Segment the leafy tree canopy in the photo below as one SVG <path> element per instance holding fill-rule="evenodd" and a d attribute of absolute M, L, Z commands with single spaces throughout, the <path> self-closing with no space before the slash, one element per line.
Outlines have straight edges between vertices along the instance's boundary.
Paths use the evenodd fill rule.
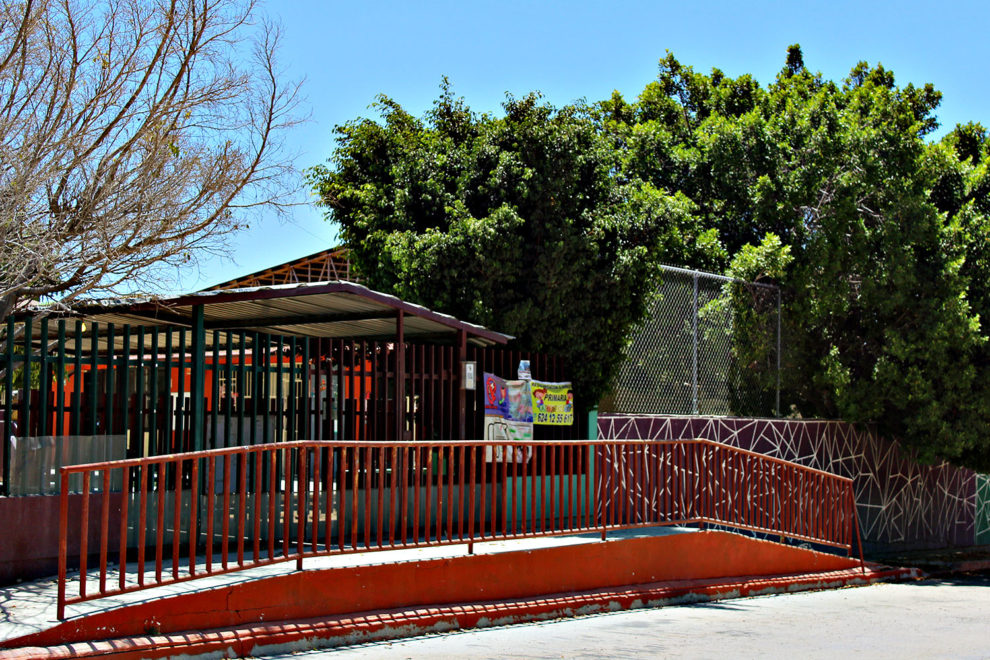
<path fill-rule="evenodd" d="M 424 118 L 414 118 L 388 97 L 378 99 L 379 120 L 359 119 L 337 128 L 339 144 L 328 166 L 313 169 L 309 175 L 370 285 L 521 337 L 527 348 L 561 354 L 575 366 L 583 396 L 596 397 L 607 390 L 630 331 L 642 317 L 661 261 L 779 283 L 784 293 L 783 399 L 797 414 L 877 423 L 880 433 L 900 439 L 924 460 L 951 460 L 978 468 L 990 468 L 990 177 L 990 142 L 980 124 L 960 125 L 939 140 L 932 139 L 941 94 L 932 86 L 898 85 L 889 69 L 859 62 L 844 81 L 830 81 L 806 68 L 800 48 L 792 45 L 780 74 L 765 86 L 746 74 L 733 79 L 717 69 L 701 74 L 668 55 L 660 61 L 659 76 L 631 103 L 617 93 L 600 103 L 553 108 L 534 95 L 505 101 L 505 116 L 476 115 L 444 85 L 442 94 Z M 744 287 L 731 287 L 738 367 L 771 363 L 766 326 Z"/>
<path fill-rule="evenodd" d="M 619 152 L 625 177 L 637 177 L 659 189 L 685 195 L 698 226 L 716 229 L 731 259 L 729 272 L 746 279 L 771 278 L 785 290 L 784 395 L 800 414 L 878 423 L 881 432 L 901 439 L 927 460 L 949 459 L 977 466 L 988 466 L 990 403 L 987 342 L 990 316 L 987 210 L 989 201 L 986 130 L 976 124 L 960 126 L 939 141 L 925 141 L 937 125 L 934 113 L 941 96 L 931 85 L 898 87 L 890 70 L 860 62 L 840 85 L 806 69 L 799 46 L 790 47 L 785 67 L 771 84 L 762 86 L 747 75 L 732 79 L 717 70 L 701 75 L 669 55 L 660 62 L 660 74 L 632 104 L 617 94 L 595 106 L 595 119 Z M 747 361 L 766 342 L 745 334 L 751 307 L 740 287 L 734 292 L 738 340 Z"/>
<path fill-rule="evenodd" d="M 564 356 L 571 366 L 578 396 L 595 401 L 606 389 L 623 357 L 623 348 L 633 326 L 642 318 L 662 261 L 715 266 L 725 258 L 712 230 L 701 227 L 690 201 L 680 194 L 663 192 L 650 183 L 621 176 L 620 155 L 581 104 L 554 108 L 535 94 L 505 100 L 503 116 L 479 115 L 453 95 L 445 80 L 440 96 L 424 118 L 413 117 L 387 96 L 378 98 L 379 121 L 359 119 L 336 128 L 339 144 L 329 166 L 311 169 L 310 179 L 350 248 L 353 264 L 373 287 L 518 337 L 520 347 Z"/>

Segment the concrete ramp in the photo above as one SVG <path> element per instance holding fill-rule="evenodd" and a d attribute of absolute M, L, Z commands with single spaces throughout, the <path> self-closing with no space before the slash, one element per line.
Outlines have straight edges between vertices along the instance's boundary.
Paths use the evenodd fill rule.
<path fill-rule="evenodd" d="M 33 634 L 0 642 L 0 647 L 19 650 L 0 653 L 0 657 L 77 657 L 104 653 L 151 657 L 223 652 L 249 653 L 281 644 L 318 646 L 414 635 L 430 631 L 543 619 L 605 610 L 868 583 L 882 579 L 917 577 L 910 570 L 861 565 L 858 560 L 720 531 L 699 531 L 691 533 L 635 536 L 601 541 L 587 536 L 563 545 L 377 564 L 303 570 L 135 603 L 78 617 Z"/>

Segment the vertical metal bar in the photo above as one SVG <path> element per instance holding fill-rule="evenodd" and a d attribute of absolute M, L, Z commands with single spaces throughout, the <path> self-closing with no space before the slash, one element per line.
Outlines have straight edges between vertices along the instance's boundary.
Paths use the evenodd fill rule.
<path fill-rule="evenodd" d="M 322 448 L 317 446 L 313 450 L 313 484 L 312 507 L 311 553 L 315 555 L 318 553 L 318 527 L 320 515 L 320 499 Z"/>
<path fill-rule="evenodd" d="M 38 436 L 48 436 L 48 402 L 52 386 L 48 376 L 48 344 L 49 322 L 48 316 L 41 319 L 39 358 L 39 407 Z M 48 478 L 45 474 L 45 485 L 47 488 Z"/>
<path fill-rule="evenodd" d="M 275 407 L 275 437 L 276 441 L 284 441 L 284 395 L 285 395 L 283 379 L 284 347 L 284 337 L 279 334 L 276 344 L 276 354 L 275 363 L 276 379 L 275 383 L 276 387 L 275 396 L 276 400 Z M 266 432 L 265 443 L 271 440 Z M 265 363 L 270 365 L 270 358 Z M 265 382 L 270 382 L 268 378 Z"/>
<path fill-rule="evenodd" d="M 238 363 L 238 389 L 237 422 L 236 445 L 244 446 L 244 417 L 246 405 L 246 398 L 250 395 L 253 405 L 255 401 L 253 394 L 254 378 L 249 388 L 247 381 L 247 334 L 241 330 L 238 335 L 239 350 Z M 252 363 L 257 359 L 252 347 Z M 270 487 L 274 488 L 274 484 Z"/>
<path fill-rule="evenodd" d="M 238 464 L 238 484 L 237 489 L 238 503 L 237 526 L 237 558 L 238 566 L 244 566 L 244 551 L 245 539 L 246 513 L 247 475 L 248 469 L 248 450 L 242 450 L 237 455 L 239 459 Z"/>
<path fill-rule="evenodd" d="M 165 336 L 165 371 L 167 375 L 166 379 L 168 384 L 167 390 L 164 394 L 165 400 L 164 420 L 165 424 L 163 445 L 159 453 L 171 453 L 175 451 L 174 427 L 176 406 L 172 406 L 173 388 L 174 386 L 178 393 L 182 383 L 181 372 L 179 374 L 178 384 L 173 386 L 173 349 L 172 330 L 168 329 Z M 167 464 L 161 464 L 167 474 L 169 469 L 175 469 Z"/>
<path fill-rule="evenodd" d="M 372 455 L 371 447 L 367 447 L 365 453 L 365 464 L 363 472 L 364 480 L 364 511 L 363 515 L 364 535 L 364 545 L 366 549 L 371 547 L 370 536 L 371 532 L 370 525 L 371 494 L 373 470 Z M 360 406 L 360 398 L 356 403 Z"/>
<path fill-rule="evenodd" d="M 60 470 L 59 507 L 59 531 L 58 554 L 58 570 L 57 619 L 61 621 L 65 618 L 67 563 L 68 510 L 69 473 L 63 466 Z M 11 338 L 9 328 L 13 325 L 11 321 L 8 325 L 8 345 Z M 12 369 L 10 362 L 8 362 L 8 374 Z"/>
<path fill-rule="evenodd" d="M 339 447 L 335 449 L 338 458 L 338 478 L 337 485 L 338 501 L 337 512 L 338 550 L 343 552 L 345 545 L 345 538 L 344 529 L 346 517 L 346 469 L 345 464 L 347 449 L 346 447 Z"/>
<path fill-rule="evenodd" d="M 468 554 L 474 554 L 474 539 L 475 535 L 474 530 L 474 498 L 475 484 L 477 473 L 477 468 L 475 461 L 480 452 L 477 447 L 465 447 L 464 450 L 469 452 L 467 477 L 468 483 L 468 508 L 467 512 L 468 520 Z M 460 483 L 464 483 L 463 476 Z"/>
<path fill-rule="evenodd" d="M 358 523 L 359 519 L 358 514 L 359 485 L 360 469 L 360 461 L 359 450 L 355 447 L 350 451 L 351 459 L 351 521 L 351 548 L 356 550 L 358 537 Z"/>
<path fill-rule="evenodd" d="M 547 492 L 547 482 L 550 472 L 548 469 L 547 454 L 548 449 L 546 445 L 540 445 L 539 449 L 540 453 L 540 466 L 541 470 L 540 481 L 540 499 L 539 504 L 540 526 L 540 533 L 546 532 L 547 517 L 546 516 Z"/>
<path fill-rule="evenodd" d="M 378 465 L 377 474 L 377 493 L 378 497 L 377 504 L 376 526 L 377 538 L 377 544 L 380 549 L 383 545 L 383 536 L 384 494 L 386 487 L 385 479 L 386 475 L 386 452 L 384 448 L 379 447 L 376 452 Z"/>
<path fill-rule="evenodd" d="M 404 327 L 404 312 L 400 310 L 397 312 L 396 327 L 396 375 L 395 388 L 396 406 L 395 439 L 400 441 L 404 439 L 406 408 L 405 385 L 405 350 Z M 418 494 L 418 477 L 416 481 Z"/>
<path fill-rule="evenodd" d="M 414 544 L 419 544 L 419 521 L 420 499 L 421 469 L 420 448 L 419 446 L 411 448 L 412 456 L 412 475 L 413 499 L 413 522 L 412 531 Z"/>
<path fill-rule="evenodd" d="M 179 450 L 184 452 L 190 450 L 190 441 L 194 437 L 188 432 L 191 428 L 191 418 L 187 424 L 187 414 L 190 407 L 195 405 L 190 396 L 190 404 L 186 402 L 186 381 L 187 347 L 186 330 L 180 327 L 179 331 L 178 364 L 178 387 L 176 429 Z"/>
<path fill-rule="evenodd" d="M 601 540 L 606 541 L 608 519 L 608 507 L 610 499 L 606 491 L 606 474 L 612 470 L 607 455 L 613 445 L 604 442 L 600 447 L 598 453 L 596 488 L 597 494 L 597 508 L 601 530 Z"/>
<path fill-rule="evenodd" d="M 252 545 L 253 555 L 253 560 L 256 564 L 260 559 L 261 516 L 262 492 L 263 488 L 262 469 L 262 452 L 254 449 L 254 472 L 255 476 L 252 497 L 253 517 L 253 541 Z"/>
<path fill-rule="evenodd" d="M 692 414 L 698 415 L 698 319 L 698 306 L 699 276 L 696 271 L 693 275 L 693 299 L 692 322 L 693 348 L 692 365 Z"/>
<path fill-rule="evenodd" d="M 150 401 L 151 413 L 149 421 L 149 453 L 157 453 L 156 448 L 158 444 L 158 421 L 159 403 L 158 380 L 158 371 L 159 333 L 157 329 L 153 330 L 151 346 L 151 364 L 149 368 L 150 374 Z"/>
<path fill-rule="evenodd" d="M 256 387 L 256 393 L 260 395 L 263 413 L 262 434 L 262 442 L 268 444 L 271 440 L 272 427 L 271 423 L 272 403 L 271 378 L 272 362 L 271 353 L 272 348 L 270 336 L 264 335 L 260 353 L 255 360 L 255 366 L 261 368 L 261 376 L 260 387 Z M 259 402 L 256 398 L 255 416 L 257 416 Z M 289 478 L 285 486 L 287 490 L 291 490 Z M 252 434 L 252 444 L 256 443 L 256 437 Z M 291 475 L 291 470 L 287 473 Z"/>
<path fill-rule="evenodd" d="M 80 524 L 80 578 L 79 593 L 80 597 L 86 597 L 86 591 L 88 554 L 89 522 L 89 499 L 91 472 L 85 469 L 82 474 L 82 490 Z"/>
<path fill-rule="evenodd" d="M 190 426 L 192 446 L 194 451 L 200 451 L 204 449 L 205 411 L 205 347 L 206 341 L 203 305 L 192 305 L 192 311 L 191 349 L 192 357 L 190 391 L 191 404 L 190 409 Z"/>
<path fill-rule="evenodd" d="M 146 540 L 147 512 L 148 474 L 151 465 L 145 464 L 141 466 L 141 472 L 139 490 L 139 513 L 137 533 L 137 547 L 138 555 L 137 580 L 139 587 L 144 585 Z"/>
<path fill-rule="evenodd" d="M 296 391 L 297 351 L 297 341 L 295 337 L 290 337 L 289 343 L 288 378 L 289 383 L 288 392 L 288 399 L 287 440 L 294 441 L 299 439 L 300 425 L 304 428 L 304 424 L 302 425 L 297 424 L 297 402 L 300 392 Z M 299 367 L 305 377 L 305 364 Z M 304 389 L 305 378 L 303 378 L 300 389 Z M 303 345 L 306 345 L 307 341 L 303 340 Z"/>
<path fill-rule="evenodd" d="M 391 450 L 390 474 L 389 475 L 390 486 L 389 509 L 389 535 L 388 540 L 390 548 L 395 545 L 395 532 L 396 524 L 403 520 L 403 515 L 400 511 L 399 504 L 401 493 L 397 494 L 397 482 L 401 479 L 401 474 L 397 468 L 398 462 L 398 448 L 393 446 Z"/>
<path fill-rule="evenodd" d="M 127 558 L 128 536 L 128 502 L 130 494 L 127 486 L 130 480 L 130 471 L 129 466 L 122 467 L 122 481 L 123 485 L 122 494 L 119 535 L 119 550 L 118 561 L 119 569 L 118 573 L 119 583 L 119 589 L 123 590 L 125 587 L 125 582 Z M 109 475 L 109 468 L 107 472 Z"/>
<path fill-rule="evenodd" d="M 162 583 L 163 563 L 164 538 L 165 532 L 165 494 L 166 490 L 165 475 L 166 472 L 164 463 L 157 463 L 157 474 L 156 485 L 157 489 L 156 528 L 156 583 Z"/>
<path fill-rule="evenodd" d="M 459 455 L 459 467 L 458 471 L 459 481 L 459 496 L 457 508 L 458 514 L 458 540 L 464 541 L 464 527 L 465 517 L 468 516 L 473 520 L 473 504 L 474 500 L 473 477 L 473 471 L 470 477 L 465 471 L 466 467 L 466 454 L 470 449 L 465 446 L 461 446 L 458 451 Z M 469 538 L 471 535 L 471 527 L 469 524 Z M 466 509 L 466 499 L 468 503 Z"/>
<path fill-rule="evenodd" d="M 780 400 L 781 366 L 782 334 L 782 316 L 781 291 L 778 285 L 777 290 L 777 331 L 776 374 L 776 387 L 775 410 L 775 416 L 781 417 Z"/>
<path fill-rule="evenodd" d="M 233 333 L 228 331 L 226 334 L 226 351 L 224 367 L 224 371 L 226 387 L 225 388 L 223 405 L 224 417 L 224 434 L 222 446 L 226 448 L 230 446 L 232 406 L 235 400 L 235 395 L 239 398 L 243 396 L 243 385 L 236 386 L 233 379 L 233 364 L 234 360 L 233 349 Z M 242 407 L 242 402 L 238 400 L 238 407 Z"/>
<path fill-rule="evenodd" d="M 308 440 L 317 439 L 322 439 L 315 432 L 311 424 L 313 412 L 310 405 L 310 397 L 315 394 L 314 398 L 318 398 L 319 388 L 316 382 L 313 393 L 310 392 L 311 383 L 310 354 L 310 339 L 304 339 L 301 343 L 303 352 L 301 368 L 302 372 L 301 411 L 302 418 L 297 430 L 302 434 L 303 438 Z"/>
<path fill-rule="evenodd" d="M 452 445 L 447 448 L 447 541 L 454 541 L 454 463 L 455 449 Z M 464 489 L 461 487 L 460 492 L 462 496 L 457 501 L 457 508 L 459 513 L 462 505 Z M 461 451 L 461 463 L 459 473 L 464 473 L 464 452 Z M 465 448 L 459 447 L 462 451 Z"/>
<path fill-rule="evenodd" d="M 267 450 L 268 476 L 268 486 L 267 491 L 268 495 L 267 536 L 267 543 L 268 559 L 273 561 L 275 554 L 275 541 L 277 520 L 276 509 L 277 504 L 276 495 L 277 488 L 276 484 L 277 468 L 276 453 L 280 451 L 279 449 Z"/>
<path fill-rule="evenodd" d="M 136 426 L 135 430 L 138 448 L 137 456 L 142 457 L 147 455 L 145 440 L 145 421 L 146 411 L 145 388 L 145 330 L 144 326 L 138 326 L 138 351 L 136 357 Z"/>
<path fill-rule="evenodd" d="M 181 547 L 181 502 L 182 480 L 183 465 L 184 461 L 180 458 L 174 462 L 173 505 L 173 527 L 172 550 L 172 573 L 173 579 L 178 579 L 179 575 L 180 545 Z"/>
<path fill-rule="evenodd" d="M 189 566 L 189 570 L 190 576 L 194 576 L 196 572 L 196 565 L 198 540 L 197 509 L 199 493 L 199 457 L 190 459 L 191 464 L 190 475 L 190 510 L 188 530 Z"/>
<path fill-rule="evenodd" d="M 106 353 L 105 362 L 106 366 L 105 377 L 106 386 L 104 394 L 104 418 L 105 422 L 104 433 L 109 436 L 114 434 L 115 393 L 116 367 L 114 357 L 116 352 L 115 347 L 115 326 L 112 322 L 107 324 Z"/>
<path fill-rule="evenodd" d="M 509 454 L 512 450 L 511 445 L 501 445 L 502 453 L 500 464 L 500 484 L 502 492 L 501 503 L 502 513 L 501 518 L 502 520 L 501 531 L 502 537 L 507 536 L 508 530 L 509 482 L 507 471 L 507 463 Z"/>
<path fill-rule="evenodd" d="M 434 466 L 433 461 L 434 449 L 431 445 L 426 448 L 426 477 L 424 511 L 424 540 L 429 546 L 431 538 L 431 524 L 432 502 L 433 498 L 432 493 L 433 471 Z"/>
<path fill-rule="evenodd" d="M 212 573 L 214 534 L 215 511 L 215 470 L 216 456 L 208 456 L 206 484 L 207 482 L 206 501 L 207 520 L 206 525 L 206 543 L 205 570 L 207 574 Z"/>
<path fill-rule="evenodd" d="M 302 570 L 303 566 L 303 557 L 305 553 L 305 529 L 307 525 L 307 488 L 306 459 L 308 451 L 306 447 L 299 447 L 298 452 L 297 489 L 297 514 L 296 518 L 297 534 L 297 570 Z"/>
<path fill-rule="evenodd" d="M 212 354 L 210 366 L 211 378 L 211 390 L 209 415 L 210 433 L 210 441 L 209 448 L 215 449 L 221 446 L 226 446 L 226 441 L 222 444 L 218 442 L 219 427 L 218 420 L 218 407 L 230 398 L 228 391 L 220 393 L 220 373 L 221 369 L 220 358 L 221 334 L 219 330 L 213 330 Z M 225 380 L 225 390 L 229 390 L 230 385 L 229 380 Z M 230 430 L 225 424 L 224 429 L 225 434 Z"/>
<path fill-rule="evenodd" d="M 130 396 L 129 384 L 130 380 L 130 352 L 131 326 L 126 324 L 123 327 L 122 348 L 118 368 L 121 372 L 120 377 L 120 392 L 119 396 L 120 406 L 121 428 L 120 433 L 124 436 L 125 453 L 128 457 L 137 456 L 136 448 L 131 448 L 131 440 L 129 432 L 131 409 L 129 400 Z M 126 479 L 123 486 L 126 493 L 131 489 Z"/>
<path fill-rule="evenodd" d="M 89 400 L 90 410 L 90 435 L 96 436 L 97 432 L 98 404 L 97 393 L 97 386 L 98 380 L 97 376 L 98 366 L 98 323 L 94 322 L 92 325 L 90 339 L 90 379 L 91 387 Z"/>
<path fill-rule="evenodd" d="M 283 453 L 282 459 L 283 499 L 282 521 L 283 525 L 282 552 L 283 557 L 287 558 L 289 555 L 289 549 L 291 537 L 291 497 L 293 488 L 292 477 L 292 449 L 286 448 Z"/>
<path fill-rule="evenodd" d="M 487 511 L 488 507 L 487 497 L 488 483 L 488 464 L 494 465 L 494 446 L 487 445 L 478 452 L 480 465 L 478 471 L 481 477 L 480 484 L 480 497 L 479 520 L 478 519 L 479 530 L 478 537 L 482 539 L 485 537 L 487 524 L 493 516 L 489 516 Z M 491 452 L 490 456 L 487 452 Z"/>
<path fill-rule="evenodd" d="M 61 437 L 65 435 L 65 403 L 66 377 L 66 332 L 64 320 L 58 320 L 58 326 L 56 380 L 56 414 L 55 435 Z M 56 445 L 57 450 L 56 465 L 61 466 L 62 462 L 62 443 L 60 439 Z"/>
<path fill-rule="evenodd" d="M 355 429 L 355 439 L 367 440 L 375 438 L 369 438 L 365 405 L 366 353 L 366 343 L 363 339 L 359 345 L 356 341 L 352 345 L 352 363 L 360 345 L 360 353 L 358 357 L 359 372 L 352 372 L 352 388 L 356 391 L 356 395 L 352 396 L 356 416 Z M 367 466 L 366 479 L 366 494 L 370 489 L 371 464 Z"/>
<path fill-rule="evenodd" d="M 22 391 L 22 408 L 20 420 L 19 431 L 22 437 L 28 437 L 32 435 L 31 422 L 31 404 L 32 394 L 30 378 L 32 355 L 32 319 L 29 315 L 24 322 L 24 331 L 21 393 Z"/>
<path fill-rule="evenodd" d="M 222 498 L 221 545 L 221 565 L 224 570 L 228 568 L 229 541 L 230 507 L 231 477 L 231 465 L 236 455 L 234 454 L 226 454 L 222 456 L 223 464 L 222 489 L 223 489 Z"/>

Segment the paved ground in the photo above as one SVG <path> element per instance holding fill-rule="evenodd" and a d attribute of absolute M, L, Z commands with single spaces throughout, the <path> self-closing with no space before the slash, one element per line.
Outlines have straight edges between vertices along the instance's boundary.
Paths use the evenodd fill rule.
<path fill-rule="evenodd" d="M 854 656 L 876 658 L 990 658 L 990 574 L 975 576 L 773 596 L 615 613 L 568 620 L 437 635 L 388 643 L 382 643 L 269 658 L 383 658 L 674 658 L 761 657 L 842 658 Z"/>

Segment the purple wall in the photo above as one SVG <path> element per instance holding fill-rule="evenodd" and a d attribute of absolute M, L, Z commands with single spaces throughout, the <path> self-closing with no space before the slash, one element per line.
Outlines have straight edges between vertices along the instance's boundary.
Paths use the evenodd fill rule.
<path fill-rule="evenodd" d="M 691 438 L 705 438 L 852 478 L 865 546 L 876 551 L 973 545 L 975 541 L 976 493 L 976 473 L 945 463 L 930 466 L 919 464 L 896 444 L 878 437 L 872 430 L 837 421 L 757 419 L 647 415 L 601 414 L 598 419 L 599 436 L 603 439 L 669 440 Z"/>

